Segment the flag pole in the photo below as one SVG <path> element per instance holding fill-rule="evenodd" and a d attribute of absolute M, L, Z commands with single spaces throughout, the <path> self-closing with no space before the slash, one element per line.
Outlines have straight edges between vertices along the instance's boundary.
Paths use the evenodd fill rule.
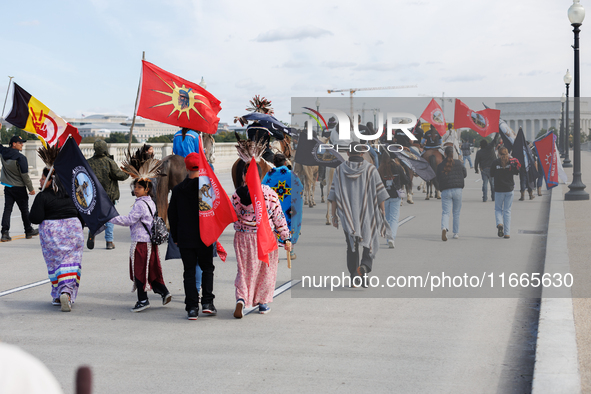
<path fill-rule="evenodd" d="M 3 121 L 4 119 L 4 113 L 6 104 L 9 91 L 11 84 L 11 82 L 14 77 L 12 76 L 8 76 L 9 78 L 9 84 L 7 90 L 3 107 L 2 113 L 1 117 Z"/>
<path fill-rule="evenodd" d="M 52 165 L 47 176 L 43 186 L 41 190 L 41 192 L 44 191 L 47 185 L 48 181 L 53 173 L 54 166 L 52 163 Z"/>
<path fill-rule="evenodd" d="M 134 108 L 134 113 L 131 127 L 130 129 L 128 147 L 128 151 L 131 151 L 132 136 L 133 130 L 135 124 L 136 116 L 138 101 L 140 93 L 142 76 L 140 73 L 140 80 L 138 85 L 138 89 Z M 145 51 L 143 51 L 142 54 L 142 61 L 145 60 Z"/>

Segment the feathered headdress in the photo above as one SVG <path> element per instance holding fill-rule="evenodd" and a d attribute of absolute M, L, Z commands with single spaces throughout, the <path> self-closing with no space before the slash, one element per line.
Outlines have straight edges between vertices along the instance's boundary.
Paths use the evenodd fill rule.
<path fill-rule="evenodd" d="M 150 181 L 150 178 L 154 178 L 160 175 L 160 171 L 162 166 L 162 161 L 149 157 L 145 154 L 143 149 L 139 149 L 132 155 L 129 150 L 125 153 L 125 158 L 122 162 L 121 170 L 130 175 L 132 178 L 141 180 Z"/>
<path fill-rule="evenodd" d="M 255 95 L 254 98 L 249 101 L 251 107 L 246 108 L 247 111 L 256 112 L 272 115 L 274 114 L 274 110 L 271 106 L 271 101 L 266 99 L 265 97 L 261 98 L 259 95 Z"/>
<path fill-rule="evenodd" d="M 48 169 L 50 169 L 48 176 L 52 181 L 52 188 L 57 194 L 58 190 L 58 184 L 55 180 L 55 174 L 53 171 L 53 165 L 55 161 L 60 150 L 57 144 L 53 146 L 41 146 L 37 151 L 38 155 L 45 164 Z M 44 190 L 45 186 L 44 184 L 43 188 Z"/>
<path fill-rule="evenodd" d="M 271 116 L 274 115 L 274 111 L 271 105 L 271 101 L 266 99 L 265 97 L 261 98 L 259 95 L 255 95 L 254 98 L 249 101 L 251 107 L 247 107 L 246 110 L 252 113 L 258 113 L 267 115 Z M 240 117 L 236 116 L 234 119 L 234 123 L 241 122 L 239 123 L 243 126 L 248 124 L 248 120 L 244 116 Z"/>
<path fill-rule="evenodd" d="M 241 139 L 239 133 L 235 132 L 238 144 L 236 146 L 238 154 L 241 160 L 247 163 L 254 157 L 256 161 L 260 160 L 264 152 L 266 147 L 264 143 L 250 140 Z"/>

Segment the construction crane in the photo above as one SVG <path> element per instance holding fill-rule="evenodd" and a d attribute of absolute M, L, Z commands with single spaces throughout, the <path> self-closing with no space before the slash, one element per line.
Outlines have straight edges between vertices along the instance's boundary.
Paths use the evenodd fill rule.
<path fill-rule="evenodd" d="M 381 87 L 361 88 L 339 89 L 331 89 L 327 90 L 329 94 L 339 92 L 350 92 L 350 111 L 352 120 L 354 116 L 353 111 L 354 106 L 353 105 L 353 95 L 358 91 L 382 90 L 402 89 L 407 88 L 414 88 L 419 87 L 416 85 L 406 85 L 402 86 L 395 86 Z"/>

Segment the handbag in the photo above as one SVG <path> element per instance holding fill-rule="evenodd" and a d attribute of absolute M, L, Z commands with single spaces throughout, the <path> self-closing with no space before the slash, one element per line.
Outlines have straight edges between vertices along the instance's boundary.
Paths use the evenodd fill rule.
<path fill-rule="evenodd" d="M 401 189 L 397 189 L 398 197 L 402 199 L 406 198 L 407 196 L 406 190 L 403 188 L 399 188 Z"/>
<path fill-rule="evenodd" d="M 140 221 L 150 236 L 151 243 L 156 245 L 160 245 L 168 241 L 169 235 L 166 225 L 163 219 L 157 215 L 157 210 L 155 215 L 153 214 L 149 205 L 145 200 L 144 202 L 148 207 L 150 213 L 153 217 L 151 232 L 148 229 L 144 223 Z"/>

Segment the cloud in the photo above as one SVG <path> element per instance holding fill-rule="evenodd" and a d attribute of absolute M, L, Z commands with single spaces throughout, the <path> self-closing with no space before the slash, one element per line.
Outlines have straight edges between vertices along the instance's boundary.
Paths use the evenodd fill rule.
<path fill-rule="evenodd" d="M 246 79 L 244 79 L 240 81 L 238 81 L 235 85 L 237 88 L 249 90 L 261 90 L 265 88 L 265 86 L 254 81 L 250 78 Z"/>
<path fill-rule="evenodd" d="M 519 76 L 536 76 L 547 73 L 543 70 L 531 70 L 531 71 L 524 73 L 519 73 Z"/>
<path fill-rule="evenodd" d="M 413 67 L 418 67 L 419 63 L 415 62 L 413 63 L 404 64 L 382 63 L 373 63 L 358 65 L 354 70 L 363 71 L 396 71 Z"/>
<path fill-rule="evenodd" d="M 478 81 L 482 80 L 486 77 L 482 75 L 457 75 L 459 76 L 448 77 L 442 79 L 446 82 L 465 82 Z"/>
<path fill-rule="evenodd" d="M 18 22 L 18 25 L 21 26 L 31 27 L 32 26 L 37 26 L 41 24 L 38 20 L 32 20 L 28 21 L 24 21 Z"/>
<path fill-rule="evenodd" d="M 330 61 L 326 62 L 326 61 L 322 63 L 322 66 L 330 68 L 339 68 L 352 67 L 356 65 L 356 63 L 352 62 L 348 62 Z"/>
<path fill-rule="evenodd" d="M 298 61 L 289 61 L 291 62 L 286 62 L 279 66 L 276 67 L 281 68 L 292 68 L 290 69 L 299 68 L 303 68 L 310 65 L 308 64 L 310 63 Z"/>
<path fill-rule="evenodd" d="M 292 40 L 302 40 L 308 38 L 318 38 L 327 35 L 333 35 L 332 32 L 309 25 L 302 27 L 289 29 L 289 28 L 278 29 L 272 30 L 259 34 L 255 41 L 260 42 L 270 42 Z"/>
<path fill-rule="evenodd" d="M 385 42 L 381 40 L 377 40 L 375 43 L 376 46 L 381 45 L 385 44 L 383 43 Z"/>

